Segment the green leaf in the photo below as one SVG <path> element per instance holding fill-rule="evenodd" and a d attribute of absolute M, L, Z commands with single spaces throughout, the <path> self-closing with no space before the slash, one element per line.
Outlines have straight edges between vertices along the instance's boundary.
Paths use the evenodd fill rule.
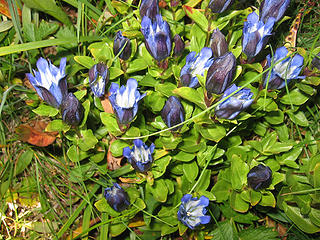
<path fill-rule="evenodd" d="M 281 103 L 288 105 L 294 104 L 292 105 L 301 105 L 305 103 L 309 98 L 309 96 L 303 93 L 297 88 L 293 90 L 292 91 L 285 95 L 280 99 Z"/>
<path fill-rule="evenodd" d="M 194 103 L 202 109 L 206 109 L 206 106 L 204 101 L 204 97 L 203 93 L 201 94 L 196 90 L 192 88 L 188 87 L 182 87 L 175 89 L 173 92 L 183 98 L 193 103 Z"/>
<path fill-rule="evenodd" d="M 165 202 L 167 201 L 168 189 L 164 180 L 165 179 L 159 179 L 155 180 L 153 185 L 151 187 L 149 183 L 146 184 L 148 190 L 152 193 L 153 197 L 159 202 Z"/>
<path fill-rule="evenodd" d="M 41 103 L 37 108 L 32 110 L 34 112 L 38 115 L 42 116 L 46 116 L 51 117 L 56 116 L 59 112 L 59 110 L 51 106 L 47 105 L 43 103 Z"/>
<path fill-rule="evenodd" d="M 211 180 L 210 182 L 211 178 L 211 171 L 207 169 L 205 170 L 203 170 L 203 175 L 202 175 L 200 180 L 198 184 L 195 188 L 194 191 L 196 192 L 208 190 L 206 189 L 209 187 Z"/>
<path fill-rule="evenodd" d="M 107 127 L 109 133 L 110 133 L 115 136 L 118 136 L 122 134 L 122 133 L 120 129 L 117 121 L 114 115 L 110 113 L 102 112 L 101 111 L 100 116 L 101 120 L 103 124 Z"/>
<path fill-rule="evenodd" d="M 214 194 L 216 198 L 217 202 L 222 202 L 227 200 L 228 199 L 231 192 L 232 187 L 230 182 L 228 182 L 222 179 L 219 179 L 215 185 L 213 187 L 211 191 Z"/>
<path fill-rule="evenodd" d="M 111 80 L 115 79 L 125 73 L 119 68 L 115 67 L 111 67 L 109 68 L 110 74 L 110 80 Z"/>
<path fill-rule="evenodd" d="M 89 69 L 94 65 L 97 63 L 97 61 L 96 63 L 92 57 L 84 56 L 74 56 L 74 60 L 81 65 Z"/>
<path fill-rule="evenodd" d="M 78 162 L 89 157 L 89 154 L 87 152 L 83 151 L 76 146 L 74 145 L 73 145 L 68 149 L 67 154 L 68 158 L 73 162 Z"/>
<path fill-rule="evenodd" d="M 153 163 L 152 170 L 153 175 L 155 179 L 160 177 L 165 173 L 166 169 L 170 162 L 171 158 L 171 156 L 166 156 L 157 160 Z"/>
<path fill-rule="evenodd" d="M 183 166 L 183 171 L 186 177 L 190 183 L 193 183 L 197 177 L 199 172 L 199 169 L 197 163 L 194 161 L 190 162 L 192 163 L 184 163 Z"/>
<path fill-rule="evenodd" d="M 88 99 L 84 102 L 82 103 L 84 104 L 82 104 L 84 108 L 84 115 L 81 123 L 79 127 L 80 128 L 82 128 L 86 123 L 88 115 L 90 111 L 90 100 Z"/>
<path fill-rule="evenodd" d="M 247 212 L 249 208 L 249 203 L 248 203 L 242 199 L 240 193 L 238 193 L 234 191 L 232 191 L 230 198 L 230 205 L 235 211 L 243 213 Z"/>
<path fill-rule="evenodd" d="M 182 7 L 184 11 L 187 15 L 189 17 L 194 21 L 201 27 L 203 31 L 207 32 L 208 30 L 208 21 L 204 14 L 197 9 L 195 9 L 189 6 L 185 5 L 182 6 Z"/>
<path fill-rule="evenodd" d="M 176 160 L 184 162 L 189 162 L 193 160 L 195 158 L 195 154 L 192 153 L 188 153 L 181 151 L 179 153 L 174 156 L 173 157 L 174 160 Z"/>
<path fill-rule="evenodd" d="M 216 141 L 214 142 L 219 142 L 226 134 L 226 130 L 224 126 L 218 124 L 212 125 L 204 126 L 197 124 L 196 123 L 195 127 L 200 133 L 202 136 L 203 137 L 209 140 Z"/>
<path fill-rule="evenodd" d="M 260 240 L 264 239 L 273 240 L 278 240 L 278 232 L 274 231 L 274 229 L 273 228 L 269 228 L 262 226 L 258 226 L 260 227 L 251 227 L 247 229 L 244 229 L 239 232 L 239 239 L 244 240 Z"/>
<path fill-rule="evenodd" d="M 276 205 L 276 201 L 273 194 L 270 192 L 264 192 L 266 193 L 262 193 L 262 197 L 260 203 L 259 201 L 259 205 L 264 206 L 275 207 Z"/>
<path fill-rule="evenodd" d="M 273 112 L 269 112 L 265 117 L 266 121 L 271 124 L 275 124 L 274 125 L 283 123 L 284 119 L 284 115 L 282 111 L 271 111 Z"/>
<path fill-rule="evenodd" d="M 98 142 L 97 138 L 93 135 L 93 133 L 91 129 L 87 130 L 81 130 L 80 133 L 82 137 L 80 138 L 79 142 L 79 146 L 82 151 L 87 151 L 94 148 L 95 146 Z"/>
<path fill-rule="evenodd" d="M 158 92 L 159 92 L 164 95 L 164 96 L 169 97 L 173 95 L 173 91 L 177 88 L 175 84 L 168 82 L 166 82 L 162 84 L 156 84 L 155 87 L 155 91 Z"/>
<path fill-rule="evenodd" d="M 241 190 L 244 184 L 245 185 L 247 182 L 247 175 L 249 171 L 249 167 L 248 166 L 239 156 L 235 155 L 233 155 L 231 165 L 231 173 L 232 171 L 231 180 L 232 188 L 236 190 Z"/>
<path fill-rule="evenodd" d="M 123 148 L 130 146 L 125 141 L 121 140 L 115 140 L 115 141 L 111 143 L 110 150 L 113 156 L 115 157 L 119 157 L 123 155 Z"/>
<path fill-rule="evenodd" d="M 60 119 L 58 120 L 54 120 L 49 123 L 46 127 L 45 131 L 49 132 L 53 132 L 58 131 L 66 132 L 71 128 L 70 125 L 69 125 L 65 123 L 61 120 Z"/>
<path fill-rule="evenodd" d="M 211 239 L 216 240 L 234 240 L 239 239 L 235 230 L 234 232 L 232 221 L 230 220 L 228 220 L 224 222 L 220 222 L 217 226 L 219 226 L 208 235 L 213 236 L 215 236 Z"/>
<path fill-rule="evenodd" d="M 136 59 L 130 62 L 129 65 L 128 70 L 127 68 L 127 73 L 132 73 L 140 71 L 146 69 L 148 66 L 145 60 L 140 58 L 139 58 L 137 59 Z"/>
<path fill-rule="evenodd" d="M 295 113 L 291 111 L 287 111 L 287 113 L 292 121 L 298 125 L 300 126 L 307 127 L 309 126 L 309 122 L 306 117 L 304 113 L 305 112 L 300 111 Z"/>
<path fill-rule="evenodd" d="M 14 172 L 14 176 L 15 176 L 23 172 L 28 166 L 31 162 L 33 158 L 33 154 L 34 155 L 32 150 L 28 150 L 24 152 L 23 152 L 19 158 L 17 160 L 15 164 Z"/>

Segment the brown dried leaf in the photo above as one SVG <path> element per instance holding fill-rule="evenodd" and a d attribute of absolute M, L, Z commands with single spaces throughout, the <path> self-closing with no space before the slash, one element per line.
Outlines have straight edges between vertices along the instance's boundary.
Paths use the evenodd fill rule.
<path fill-rule="evenodd" d="M 36 121 L 28 124 L 23 124 L 19 126 L 16 128 L 16 132 L 18 135 L 20 140 L 36 146 L 43 147 L 45 147 L 51 144 L 55 141 L 58 132 L 43 132 L 47 125 L 47 123 L 43 121 Z"/>
<path fill-rule="evenodd" d="M 11 19 L 12 19 L 9 8 L 8 2 L 5 0 L 0 0 L 0 13 Z M 17 9 L 19 17 L 21 18 L 22 13 L 20 8 Z"/>
<path fill-rule="evenodd" d="M 111 104 L 108 98 L 109 97 L 103 97 L 105 98 L 101 99 L 101 103 L 105 112 L 107 113 L 111 113 L 113 114 L 114 112 Z"/>
<path fill-rule="evenodd" d="M 110 147 L 109 147 L 107 155 L 107 168 L 112 171 L 117 169 L 121 167 L 121 161 L 123 158 L 124 157 L 117 158 L 113 156 L 110 150 Z"/>

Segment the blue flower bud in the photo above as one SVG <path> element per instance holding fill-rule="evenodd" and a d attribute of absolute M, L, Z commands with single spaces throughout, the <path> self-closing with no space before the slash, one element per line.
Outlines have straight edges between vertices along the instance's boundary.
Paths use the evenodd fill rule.
<path fill-rule="evenodd" d="M 239 91 L 218 105 L 215 109 L 215 113 L 218 118 L 231 120 L 235 118 L 238 114 L 247 108 L 251 105 L 254 99 L 253 98 L 253 94 L 250 89 L 246 88 L 244 88 Z M 221 99 L 225 98 L 240 88 L 235 85 L 236 84 L 232 84 L 224 93 Z"/>
<path fill-rule="evenodd" d="M 205 71 L 209 69 L 209 68 L 213 62 L 214 61 L 212 57 L 212 51 L 209 47 L 204 47 L 204 49 L 203 47 L 198 55 L 197 56 L 196 52 L 192 52 L 188 54 L 186 58 L 186 62 L 185 66 L 181 69 L 180 76 L 181 83 L 183 86 L 187 86 L 192 88 L 196 88 L 200 86 L 199 82 L 198 81 L 197 75 L 199 75 L 203 76 Z"/>
<path fill-rule="evenodd" d="M 275 21 L 279 21 L 283 16 L 290 3 L 290 0 L 263 0 L 260 6 L 259 13 L 260 16 L 260 20 L 266 23 L 270 17 L 276 18 L 275 19 Z"/>
<path fill-rule="evenodd" d="M 144 16 L 145 16 L 149 17 L 153 22 L 156 18 L 156 15 L 160 13 L 159 12 L 158 0 L 143 0 L 141 1 L 140 10 L 140 16 L 142 20 Z"/>
<path fill-rule="evenodd" d="M 108 83 L 109 79 L 109 71 L 107 67 L 104 63 L 98 63 L 91 67 L 89 71 L 89 83 L 92 91 L 96 97 L 102 97 L 105 93 L 106 84 Z"/>
<path fill-rule="evenodd" d="M 185 48 L 185 45 L 183 41 L 179 35 L 177 33 L 174 37 L 174 44 L 175 42 L 174 51 L 174 56 L 177 56 L 175 57 L 182 55 L 183 52 Z"/>
<path fill-rule="evenodd" d="M 320 51 L 313 59 L 312 61 L 312 65 L 319 70 L 320 70 Z"/>
<path fill-rule="evenodd" d="M 115 183 L 114 183 L 112 187 L 108 188 L 106 188 L 104 192 L 104 196 L 106 199 L 108 203 L 115 211 L 120 212 L 126 209 L 130 204 L 130 202 L 128 194 L 123 190 L 119 184 Z"/>
<path fill-rule="evenodd" d="M 263 189 L 269 187 L 272 181 L 272 170 L 267 166 L 260 164 L 259 165 L 252 168 L 247 175 L 247 180 L 248 184 L 252 189 L 256 190 Z"/>
<path fill-rule="evenodd" d="M 242 47 L 243 51 L 249 58 L 253 58 L 254 57 L 260 52 L 267 42 L 269 37 L 271 34 L 275 21 L 276 20 L 272 17 L 269 18 L 265 24 L 264 22 L 259 20 L 259 16 L 254 12 L 252 12 L 252 13 L 248 15 L 247 20 L 244 24 L 243 30 L 242 43 Z"/>
<path fill-rule="evenodd" d="M 224 35 L 222 34 L 218 28 L 214 30 L 211 37 L 211 47 L 213 54 L 214 57 L 220 57 L 224 55 L 228 52 L 228 44 L 226 40 Z"/>
<path fill-rule="evenodd" d="M 223 12 L 230 6 L 233 1 L 234 0 L 210 0 L 208 7 L 212 10 L 213 13 L 221 13 Z"/>
<path fill-rule="evenodd" d="M 152 21 L 148 16 L 144 16 L 141 23 L 141 30 L 144 36 L 145 40 L 145 44 L 148 51 L 152 57 L 159 61 L 163 60 L 169 56 L 171 51 L 171 35 L 170 28 L 167 22 L 163 20 L 161 15 L 157 13 L 155 21 Z"/>
<path fill-rule="evenodd" d="M 266 67 L 269 68 L 273 60 L 274 66 L 271 71 L 271 73 L 267 72 L 264 76 L 264 86 L 265 88 L 268 82 L 268 89 L 280 89 L 282 88 L 293 79 L 302 79 L 306 77 L 302 76 L 299 76 L 303 66 L 304 59 L 301 55 L 297 54 L 292 57 L 288 57 L 288 50 L 284 46 L 277 49 L 272 59 L 270 55 L 267 56 L 267 63 Z"/>
<path fill-rule="evenodd" d="M 120 52 L 119 58 L 123 60 L 128 60 L 131 55 L 132 50 L 131 45 L 131 40 L 123 36 L 121 31 L 118 31 L 114 40 L 113 50 L 115 57 Z"/>
<path fill-rule="evenodd" d="M 26 74 L 30 82 L 35 89 L 38 95 L 45 101 L 50 105 L 56 108 L 59 108 L 63 98 L 67 95 L 68 91 L 67 88 L 67 84 L 65 76 L 66 58 L 62 58 L 60 62 L 60 67 L 58 68 L 48 61 L 43 58 L 39 58 L 37 64 L 38 72 L 33 69 L 34 76 L 30 73 Z"/>
<path fill-rule="evenodd" d="M 196 198 L 197 197 L 193 198 L 191 194 L 186 194 L 182 197 L 181 202 L 181 204 L 177 213 L 178 219 L 180 221 L 185 225 L 191 229 L 193 230 L 196 227 L 201 224 L 206 224 L 210 222 L 211 218 L 209 215 L 204 215 L 208 212 L 206 208 L 209 204 L 209 200 L 206 196 L 201 196 L 200 199 Z"/>
<path fill-rule="evenodd" d="M 168 127 L 171 127 L 180 123 L 184 121 L 184 111 L 183 107 L 180 102 L 180 101 L 177 97 L 173 96 L 170 96 L 166 102 L 161 112 L 161 117 Z M 182 127 L 182 126 L 175 127 L 177 128 L 172 129 L 172 131 L 176 131 Z"/>
<path fill-rule="evenodd" d="M 81 122 L 83 118 L 84 113 L 84 109 L 82 105 L 76 97 L 75 97 L 73 93 L 69 93 L 68 95 L 64 97 L 60 106 L 61 110 L 62 117 L 63 121 L 70 125 L 75 126 L 79 125 Z"/>
<path fill-rule="evenodd" d="M 137 90 L 138 84 L 136 80 L 132 78 L 130 78 L 127 82 L 127 86 L 121 86 L 119 89 L 119 85 L 115 83 L 112 83 L 110 89 L 110 94 L 109 99 L 115 113 L 118 118 L 119 122 L 122 124 L 127 124 L 133 120 L 137 113 L 138 109 L 138 103 L 146 94 L 141 95 L 139 91 Z"/>
<path fill-rule="evenodd" d="M 227 87 L 229 86 L 233 79 L 235 73 L 236 67 L 236 59 L 233 53 L 229 52 L 228 53 L 214 60 L 213 64 L 210 67 L 207 73 L 206 82 L 206 89 L 208 93 L 220 94 L 224 92 Z"/>
<path fill-rule="evenodd" d="M 125 156 L 136 171 L 139 172 L 144 173 L 150 170 L 153 161 L 152 154 L 154 150 L 155 146 L 152 142 L 149 148 L 143 141 L 139 139 L 135 139 L 134 141 L 134 145 L 132 149 L 129 148 L 131 147 L 125 147 L 123 150 L 123 156 Z"/>

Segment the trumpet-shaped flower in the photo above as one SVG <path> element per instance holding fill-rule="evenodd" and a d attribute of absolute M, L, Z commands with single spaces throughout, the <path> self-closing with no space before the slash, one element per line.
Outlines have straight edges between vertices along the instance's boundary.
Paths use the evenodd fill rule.
<path fill-rule="evenodd" d="M 260 6 L 259 13 L 260 11 L 260 20 L 264 22 L 267 22 L 270 17 L 276 18 L 274 19 L 277 21 L 279 21 L 283 16 L 290 3 L 290 0 L 263 0 Z"/>
<path fill-rule="evenodd" d="M 99 64 L 95 64 L 89 71 L 89 80 L 90 86 L 92 91 L 96 97 L 102 97 L 105 93 L 106 84 L 108 83 L 109 79 L 109 71 L 107 67 L 104 63 L 97 63 Z"/>
<path fill-rule="evenodd" d="M 141 95 L 139 91 L 137 90 L 138 84 L 136 80 L 132 78 L 129 78 L 126 86 L 121 86 L 119 89 L 119 85 L 115 83 L 112 83 L 110 89 L 110 94 L 109 99 L 115 113 L 118 118 L 120 123 L 122 124 L 126 124 L 132 121 L 136 115 L 138 110 L 138 103 L 146 94 Z"/>
<path fill-rule="evenodd" d="M 131 46 L 131 42 L 128 38 L 123 36 L 121 31 L 118 31 L 114 40 L 113 50 L 114 54 L 115 55 L 116 55 L 120 52 L 119 58 L 123 60 L 128 60 L 131 55 L 132 50 Z"/>
<path fill-rule="evenodd" d="M 193 88 L 199 87 L 200 85 L 198 81 L 197 75 L 199 75 L 203 76 L 205 71 L 209 69 L 213 62 L 214 61 L 212 57 L 212 50 L 207 47 L 203 47 L 198 55 L 196 52 L 192 52 L 188 54 L 186 58 L 186 62 L 185 66 L 181 69 L 180 75 L 180 79 L 183 86 L 187 86 Z"/>
<path fill-rule="evenodd" d="M 233 79 L 234 73 L 235 75 L 236 65 L 236 59 L 232 52 L 229 52 L 224 55 L 220 57 L 215 59 L 213 63 L 210 67 L 207 74 L 206 83 L 206 89 L 208 93 L 212 93 L 219 94 L 223 93 L 228 86 L 229 86 Z"/>
<path fill-rule="evenodd" d="M 49 104 L 54 107 L 59 108 L 61 104 L 63 99 L 67 94 L 67 83 L 65 77 L 66 58 L 62 58 L 60 62 L 60 67 L 58 68 L 48 61 L 43 58 L 38 58 L 37 65 L 38 71 L 33 70 L 34 76 L 30 73 L 26 74 L 30 82 L 37 92 L 40 97 Z"/>
<path fill-rule="evenodd" d="M 185 225 L 191 229 L 193 230 L 196 227 L 201 224 L 205 224 L 209 223 L 211 218 L 209 215 L 204 215 L 208 212 L 206 208 L 209 204 L 209 200 L 206 196 L 202 196 L 198 199 L 199 198 L 192 198 L 192 194 L 186 194 L 182 197 L 181 202 L 181 204 L 178 211 L 177 215 L 179 220 Z"/>
<path fill-rule="evenodd" d="M 268 89 L 280 89 L 282 88 L 293 79 L 303 79 L 305 76 L 299 76 L 303 66 L 304 59 L 301 55 L 297 54 L 292 57 L 288 57 L 288 50 L 284 46 L 277 49 L 274 55 L 273 60 L 269 54 L 267 57 L 267 67 L 271 67 L 272 60 L 274 65 L 269 75 L 269 71 L 265 74 L 264 81 L 264 87 L 268 84 Z"/>
<path fill-rule="evenodd" d="M 183 107 L 180 102 L 180 101 L 177 97 L 173 96 L 170 96 L 166 102 L 161 112 L 161 117 L 168 127 L 171 127 L 180 123 L 184 121 L 184 111 Z M 172 129 L 172 131 L 176 131 L 182 127 L 182 126 L 175 127 L 177 128 Z"/>
<path fill-rule="evenodd" d="M 247 180 L 248 184 L 251 188 L 255 190 L 262 189 L 269 187 L 272 181 L 272 170 L 267 166 L 260 164 L 259 165 L 252 168 L 247 175 Z"/>
<path fill-rule="evenodd" d="M 247 108 L 251 105 L 254 99 L 253 98 L 253 94 L 250 89 L 246 88 L 244 88 L 239 91 L 218 105 L 215 109 L 215 113 L 218 118 L 231 120 L 235 118 L 238 114 Z M 223 99 L 239 89 L 235 84 L 232 84 L 224 93 L 221 99 Z"/>
<path fill-rule="evenodd" d="M 115 183 L 114 183 L 112 187 L 108 188 L 106 188 L 104 192 L 104 196 L 106 199 L 109 205 L 116 211 L 120 212 L 126 209 L 130 204 L 129 196 L 128 195 L 119 184 Z"/>
<path fill-rule="evenodd" d="M 145 44 L 148 51 L 154 59 L 155 58 L 158 62 L 166 58 L 170 55 L 171 49 L 171 37 L 170 28 L 167 22 L 163 20 L 162 16 L 158 13 L 155 20 L 153 22 L 148 16 L 144 16 L 141 23 L 141 30 L 144 36 L 145 40 Z"/>
<path fill-rule="evenodd" d="M 265 24 L 264 22 L 259 20 L 259 16 L 254 12 L 252 12 L 252 13 L 248 15 L 247 20 L 244 24 L 242 42 L 242 47 L 243 51 L 249 58 L 253 58 L 254 57 L 260 52 L 267 42 L 269 37 L 271 34 L 275 21 L 276 20 L 272 17 L 269 18 Z"/>
<path fill-rule="evenodd" d="M 125 147 L 123 150 L 123 154 L 128 160 L 135 170 L 139 172 L 144 173 L 150 170 L 153 161 L 152 154 L 154 150 L 155 146 L 152 142 L 149 148 L 143 141 L 139 139 L 136 139 L 133 141 L 134 145 L 132 149 L 129 148 L 131 147 Z"/>

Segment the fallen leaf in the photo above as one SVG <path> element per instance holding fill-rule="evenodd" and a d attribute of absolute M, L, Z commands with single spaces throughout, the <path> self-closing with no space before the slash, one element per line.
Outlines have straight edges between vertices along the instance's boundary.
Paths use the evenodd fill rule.
<path fill-rule="evenodd" d="M 44 132 L 45 127 L 46 129 L 47 123 L 43 121 L 36 121 L 28 124 L 23 124 L 19 126 L 16 128 L 16 132 L 18 135 L 20 140 L 36 146 L 42 147 L 46 147 L 54 142 L 58 133 L 59 132 Z"/>
<path fill-rule="evenodd" d="M 8 2 L 5 0 L 0 0 L 0 13 L 11 19 L 12 19 L 9 8 Z M 20 8 L 17 9 L 19 17 L 21 18 L 22 13 Z"/>
<path fill-rule="evenodd" d="M 103 108 L 106 113 L 111 113 L 113 114 L 114 112 L 111 104 L 108 97 L 103 97 L 105 98 L 101 99 L 101 103 Z"/>
<path fill-rule="evenodd" d="M 107 168 L 112 171 L 117 169 L 121 167 L 121 161 L 123 158 L 123 156 L 118 158 L 114 157 L 111 152 L 110 147 L 109 147 L 107 154 Z M 115 140 L 111 140 L 110 142 L 110 146 L 111 146 L 111 143 Z"/>

